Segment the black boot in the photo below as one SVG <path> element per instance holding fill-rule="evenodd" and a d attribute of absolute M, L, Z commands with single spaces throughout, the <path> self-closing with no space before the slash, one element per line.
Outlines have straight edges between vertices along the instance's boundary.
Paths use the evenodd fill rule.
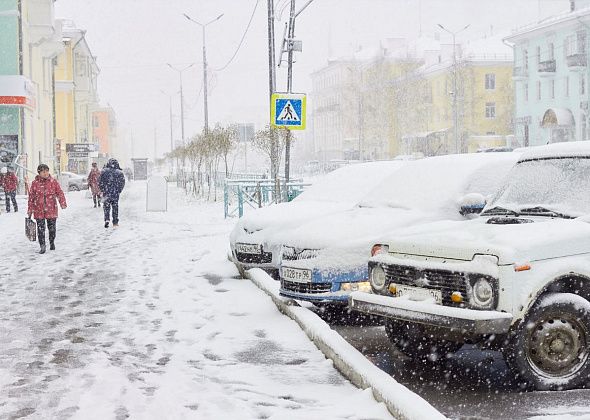
<path fill-rule="evenodd" d="M 46 246 L 45 244 L 41 244 L 39 254 L 44 254 L 46 251 Z"/>
<path fill-rule="evenodd" d="M 55 246 L 54 242 L 50 242 L 50 248 L 48 249 L 52 250 L 55 250 Z"/>
<path fill-rule="evenodd" d="M 105 221 L 104 227 L 107 228 L 109 227 L 109 221 Z"/>

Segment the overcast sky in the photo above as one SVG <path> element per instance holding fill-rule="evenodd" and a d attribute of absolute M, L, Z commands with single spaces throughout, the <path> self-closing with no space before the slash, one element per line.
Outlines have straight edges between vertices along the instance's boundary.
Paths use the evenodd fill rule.
<path fill-rule="evenodd" d="M 193 67 L 183 73 L 185 100 L 185 129 L 187 137 L 203 129 L 202 65 L 202 35 L 200 27 L 184 18 L 183 12 L 203 23 L 223 13 L 222 19 L 207 27 L 207 55 L 209 66 L 209 123 L 252 122 L 259 126 L 266 124 L 268 112 L 267 0 L 58 0 L 56 4 L 56 17 L 73 20 L 79 28 L 87 30 L 87 39 L 100 68 L 99 93 L 102 103 L 111 105 L 116 111 L 120 125 L 134 132 L 136 151 L 145 145 L 145 156 L 153 156 L 154 128 L 158 133 L 158 155 L 170 150 L 169 97 L 160 91 L 173 95 L 174 133 L 176 139 L 180 138 L 180 110 L 178 73 L 170 69 L 166 62 L 180 68 L 195 63 Z M 303 53 L 298 54 L 294 70 L 293 91 L 309 93 L 311 86 L 310 73 L 322 67 L 330 56 L 346 55 L 360 46 L 370 47 L 387 37 L 417 37 L 419 33 L 434 34 L 438 22 L 451 29 L 471 25 L 458 39 L 474 39 L 493 32 L 509 30 L 568 9 L 569 0 L 316 0 L 297 18 L 296 37 L 303 41 Z M 277 9 L 276 35 L 278 52 L 288 11 L 285 0 L 275 0 Z M 215 71 L 225 65 L 234 53 L 255 8 L 252 24 L 236 57 L 224 71 Z M 277 70 L 279 78 L 277 90 L 285 90 L 285 67 Z M 297 8 L 303 6 L 308 0 L 297 0 Z"/>

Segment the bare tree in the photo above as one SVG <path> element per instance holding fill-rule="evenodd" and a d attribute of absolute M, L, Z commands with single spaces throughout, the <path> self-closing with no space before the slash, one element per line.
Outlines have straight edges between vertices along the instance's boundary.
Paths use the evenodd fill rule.
<path fill-rule="evenodd" d="M 264 129 L 257 131 L 255 135 L 252 143 L 254 147 L 265 154 L 269 158 L 271 166 L 271 178 L 274 179 L 278 177 L 281 161 L 281 157 L 285 148 L 286 136 L 286 129 L 279 129 L 273 128 L 267 125 Z"/>

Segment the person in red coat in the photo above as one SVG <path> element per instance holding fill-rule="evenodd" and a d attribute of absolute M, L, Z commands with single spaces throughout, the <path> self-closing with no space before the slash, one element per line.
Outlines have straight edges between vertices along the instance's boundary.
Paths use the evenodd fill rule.
<path fill-rule="evenodd" d="M 12 210 L 10 204 L 12 201 L 14 212 L 18 212 L 18 207 L 16 199 L 16 193 L 18 185 L 18 178 L 10 168 L 7 168 L 7 173 L 3 176 L 2 183 L 3 188 L 5 193 L 6 205 L 6 211 L 9 212 Z"/>
<path fill-rule="evenodd" d="M 32 183 L 29 191 L 28 208 L 28 213 L 29 219 L 33 213 L 37 223 L 37 230 L 40 247 L 39 254 L 44 254 L 46 251 L 45 234 L 46 224 L 49 231 L 50 250 L 55 250 L 56 224 L 58 213 L 57 200 L 63 210 L 67 207 L 65 196 L 58 181 L 51 177 L 48 166 L 44 164 L 40 164 L 37 169 L 38 175 Z"/>
<path fill-rule="evenodd" d="M 89 174 L 87 179 L 89 187 L 91 191 L 95 209 L 97 206 L 101 208 L 101 194 L 99 186 L 100 171 L 98 168 L 97 163 L 92 163 L 92 168 Z"/>

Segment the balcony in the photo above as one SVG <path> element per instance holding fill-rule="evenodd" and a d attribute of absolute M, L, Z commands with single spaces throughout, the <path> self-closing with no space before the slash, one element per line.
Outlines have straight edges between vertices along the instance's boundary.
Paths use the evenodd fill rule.
<path fill-rule="evenodd" d="M 516 80 L 523 80 L 528 78 L 528 67 L 514 67 L 513 72 L 513 79 Z"/>
<path fill-rule="evenodd" d="M 572 70 L 582 70 L 586 68 L 587 64 L 587 57 L 586 53 L 581 52 L 579 53 L 575 53 L 567 55 L 566 59 L 568 67 Z"/>
<path fill-rule="evenodd" d="M 554 59 L 552 60 L 548 60 L 539 62 L 538 67 L 538 71 L 540 76 L 551 76 L 555 74 L 556 70 L 556 60 Z"/>

